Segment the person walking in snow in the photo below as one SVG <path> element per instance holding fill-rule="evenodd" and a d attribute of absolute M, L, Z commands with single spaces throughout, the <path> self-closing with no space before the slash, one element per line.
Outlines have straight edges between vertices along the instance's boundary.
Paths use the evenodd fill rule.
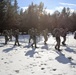
<path fill-rule="evenodd" d="M 46 41 L 47 43 L 48 37 L 48 29 L 44 29 L 46 30 L 43 30 L 44 42 L 45 46 L 47 44 Z"/>
<path fill-rule="evenodd" d="M 31 43 L 32 48 L 33 48 L 35 44 L 35 48 L 38 48 L 36 44 L 37 36 L 37 29 L 32 29 L 31 31 L 32 33 L 31 38 L 33 41 L 32 45 Z"/>
<path fill-rule="evenodd" d="M 18 44 L 18 46 L 20 46 L 19 42 L 18 38 L 19 40 L 19 29 L 18 29 L 14 31 L 15 42 L 14 46 Z"/>
<path fill-rule="evenodd" d="M 32 38 L 32 31 L 35 29 L 33 28 L 32 28 L 28 30 L 28 34 L 30 35 L 29 40 L 29 44 Z"/>
<path fill-rule="evenodd" d="M 5 30 L 4 29 L 3 34 L 5 37 L 5 46 L 9 40 L 8 35 L 8 30 Z"/>
<path fill-rule="evenodd" d="M 60 28 L 60 33 L 61 31 L 60 35 L 61 33 L 61 37 L 63 37 L 62 45 L 63 44 L 65 46 L 66 46 L 65 41 L 66 43 L 66 37 L 68 32 L 68 28 L 62 29 L 64 28 Z"/>
<path fill-rule="evenodd" d="M 11 42 L 12 40 L 12 29 L 10 29 L 9 32 L 9 38 Z"/>
<path fill-rule="evenodd" d="M 59 28 L 55 28 L 53 31 L 53 36 L 55 37 L 57 44 L 56 42 L 55 48 L 56 50 L 61 51 L 60 46 L 61 39 L 60 38 L 60 29 Z"/>

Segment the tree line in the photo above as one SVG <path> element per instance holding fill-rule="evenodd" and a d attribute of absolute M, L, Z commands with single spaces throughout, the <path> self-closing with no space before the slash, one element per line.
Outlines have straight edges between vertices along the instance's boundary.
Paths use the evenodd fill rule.
<path fill-rule="evenodd" d="M 18 5 L 17 0 L 0 0 L 0 32 L 4 32 L 2 31 L 6 29 L 8 30 L 11 29 L 15 30 L 13 29 L 18 29 L 22 32 L 28 32 L 29 29 L 33 27 L 34 28 L 36 28 L 40 31 L 47 28 L 49 31 L 50 33 L 54 28 L 58 27 L 56 28 L 62 28 L 60 27 L 64 28 L 68 28 L 70 32 L 71 31 L 72 32 L 76 30 L 76 13 L 75 11 L 73 12 L 70 11 L 70 8 L 66 8 L 64 7 L 60 13 L 57 9 L 53 14 L 48 13 L 43 9 L 45 9 L 44 7 L 44 3 L 40 2 L 40 3 L 39 5 L 31 3 L 25 11 L 22 10 L 24 9 L 20 9 Z"/>

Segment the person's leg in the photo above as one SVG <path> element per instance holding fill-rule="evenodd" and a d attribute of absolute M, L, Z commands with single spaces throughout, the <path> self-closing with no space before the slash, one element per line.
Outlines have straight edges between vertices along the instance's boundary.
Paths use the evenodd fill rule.
<path fill-rule="evenodd" d="M 36 37 L 34 40 L 35 48 L 37 48 L 36 41 Z"/>
<path fill-rule="evenodd" d="M 7 44 L 7 40 L 5 36 L 5 46 Z"/>
<path fill-rule="evenodd" d="M 5 37 L 5 45 L 6 45 L 8 41 L 8 37 L 6 35 Z"/>
<path fill-rule="evenodd" d="M 60 48 L 60 37 L 56 37 L 57 45 L 56 43 L 55 49 L 59 50 L 57 51 L 61 51 Z"/>
<path fill-rule="evenodd" d="M 14 47 L 16 44 L 16 39 L 15 42 Z"/>
<path fill-rule="evenodd" d="M 19 41 L 17 36 L 16 41 L 18 45 L 19 46 L 20 46 Z"/>
<path fill-rule="evenodd" d="M 66 35 L 65 37 L 64 35 L 62 44 L 65 45 L 67 45 L 65 43 L 66 39 Z"/>
<path fill-rule="evenodd" d="M 58 43 L 58 51 L 60 51 L 60 40 Z"/>
<path fill-rule="evenodd" d="M 16 36 L 15 38 L 15 42 L 14 47 L 16 45 L 17 41 Z"/>
<path fill-rule="evenodd" d="M 31 44 L 31 45 L 33 49 L 33 45 L 34 43 Z"/>
<path fill-rule="evenodd" d="M 20 46 L 19 41 L 17 41 L 18 45 L 19 46 Z"/>
<path fill-rule="evenodd" d="M 31 37 L 30 35 L 29 42 L 30 44 Z"/>
<path fill-rule="evenodd" d="M 58 48 L 57 47 L 57 43 L 55 46 L 56 51 Z"/>
<path fill-rule="evenodd" d="M 47 37 L 43 38 L 45 39 L 44 43 L 46 46 L 47 42 L 46 44 L 47 40 Z"/>
<path fill-rule="evenodd" d="M 57 42 L 55 46 L 55 49 L 58 49 L 58 38 L 56 36 L 56 42 Z"/>

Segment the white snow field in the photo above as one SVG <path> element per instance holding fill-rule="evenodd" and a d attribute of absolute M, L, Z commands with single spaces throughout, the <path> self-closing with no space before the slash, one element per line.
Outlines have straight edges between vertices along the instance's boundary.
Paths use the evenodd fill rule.
<path fill-rule="evenodd" d="M 60 52 L 54 49 L 54 47 L 56 43 L 55 38 L 54 38 L 50 35 L 48 38 L 47 45 L 44 45 L 44 38 L 42 37 L 38 38 L 38 42 L 37 44 L 38 48 L 34 49 L 36 48 L 29 47 L 31 46 L 28 44 L 29 35 L 20 35 L 19 37 L 19 41 L 21 45 L 22 46 L 13 46 L 14 44 L 14 39 L 13 37 L 13 41 L 8 42 L 8 44 L 7 45 L 3 45 L 4 41 L 4 37 L 2 36 L 0 36 L 0 75 L 76 75 L 76 41 L 73 37 L 75 36 L 73 34 L 69 34 L 68 33 L 66 42 L 67 46 L 63 46 L 62 43 L 60 49 L 62 49 L 62 51 Z M 61 36 L 61 40 L 63 40 L 62 38 Z"/>

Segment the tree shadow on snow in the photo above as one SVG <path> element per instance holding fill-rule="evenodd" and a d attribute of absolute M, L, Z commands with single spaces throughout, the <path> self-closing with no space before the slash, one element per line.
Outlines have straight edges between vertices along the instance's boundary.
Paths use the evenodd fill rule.
<path fill-rule="evenodd" d="M 67 46 L 65 50 L 71 53 L 72 52 L 76 54 L 76 51 L 75 51 L 69 47 Z"/>
<path fill-rule="evenodd" d="M 5 49 L 2 51 L 6 53 L 12 51 L 14 47 L 13 45 L 13 47 Z"/>
<path fill-rule="evenodd" d="M 66 64 L 70 63 L 72 65 L 76 65 L 76 63 L 73 63 L 72 60 L 68 59 L 70 58 L 65 57 L 65 55 L 61 53 L 57 53 L 59 54 L 59 56 L 55 58 L 59 63 Z"/>
<path fill-rule="evenodd" d="M 35 48 L 31 48 L 33 49 L 29 51 L 24 55 L 27 56 L 33 57 L 35 53 L 38 53 L 36 52 L 35 52 Z"/>

